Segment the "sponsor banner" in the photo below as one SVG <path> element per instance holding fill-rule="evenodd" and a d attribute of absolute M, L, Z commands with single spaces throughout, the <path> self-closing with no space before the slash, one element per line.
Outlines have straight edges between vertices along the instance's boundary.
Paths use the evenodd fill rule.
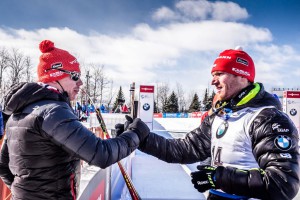
<path fill-rule="evenodd" d="M 154 113 L 153 117 L 156 118 L 201 118 L 202 114 L 202 112 L 194 112 L 192 113 Z"/>
<path fill-rule="evenodd" d="M 189 114 L 190 116 L 188 117 L 193 118 L 201 118 L 202 114 L 202 112 L 193 112 Z"/>
<path fill-rule="evenodd" d="M 300 91 L 284 91 L 283 95 L 285 99 L 286 98 L 300 98 Z"/>
<path fill-rule="evenodd" d="M 162 118 L 163 117 L 163 113 L 154 113 L 153 117 L 154 115 L 154 118 Z"/>
<path fill-rule="evenodd" d="M 140 93 L 154 93 L 154 86 L 141 85 L 140 88 Z"/>
<path fill-rule="evenodd" d="M 143 121 L 147 124 L 150 130 L 154 129 L 153 128 L 153 122 L 154 104 L 154 86 L 144 85 L 140 85 L 139 103 L 138 116 Z"/>
<path fill-rule="evenodd" d="M 284 91 L 283 94 L 283 112 L 285 112 L 293 122 L 295 125 L 299 133 L 300 131 L 300 91 Z"/>
<path fill-rule="evenodd" d="M 188 118 L 188 114 L 186 113 L 163 113 L 163 118 Z"/>

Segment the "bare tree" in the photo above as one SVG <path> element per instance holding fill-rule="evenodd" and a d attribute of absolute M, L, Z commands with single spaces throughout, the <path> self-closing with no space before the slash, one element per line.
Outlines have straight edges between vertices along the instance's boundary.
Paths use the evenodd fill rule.
<path fill-rule="evenodd" d="M 104 70 L 104 65 L 100 65 L 102 66 L 92 64 L 91 67 L 93 71 L 92 70 L 91 77 L 92 81 L 91 81 L 93 84 L 93 89 L 91 93 L 93 97 L 94 98 L 100 101 L 99 102 L 101 105 L 103 101 L 104 90 L 109 87 L 109 83 L 110 83 L 107 76 L 105 75 Z"/>
<path fill-rule="evenodd" d="M 186 109 L 186 104 L 184 92 L 182 88 L 182 85 L 180 83 L 176 82 L 176 94 L 178 99 L 178 103 L 179 109 L 177 109 L 181 112 L 184 112 Z"/>
<path fill-rule="evenodd" d="M 113 91 L 113 80 L 110 80 L 109 82 L 110 88 L 109 86 L 109 90 L 106 100 L 107 98 L 106 102 L 107 102 L 108 111 L 110 111 L 110 105 L 112 102 L 114 95 L 115 97 L 116 91 Z"/>
<path fill-rule="evenodd" d="M 25 73 L 25 59 L 23 54 L 19 52 L 20 51 L 16 49 L 12 49 L 12 53 L 9 60 L 8 64 L 10 69 L 10 73 L 8 75 L 10 79 L 11 82 L 9 83 L 12 85 L 20 82 L 23 74 Z"/>
<path fill-rule="evenodd" d="M 80 99 L 81 104 L 85 99 L 86 102 L 89 98 L 88 99 L 87 95 L 90 95 L 89 88 L 89 84 L 90 86 L 89 82 L 90 76 L 89 74 L 91 70 L 90 67 L 90 65 L 88 65 L 83 62 L 82 61 L 80 65 L 81 71 L 81 79 L 83 83 L 82 87 L 80 88 L 84 91 L 81 91 L 80 95 L 76 98 Z"/>
<path fill-rule="evenodd" d="M 27 56 L 25 58 L 25 63 L 24 61 L 25 67 L 25 76 L 26 74 L 25 79 L 25 81 L 28 82 L 32 82 L 33 78 L 32 71 L 32 67 L 31 58 Z"/>
<path fill-rule="evenodd" d="M 0 51 L 0 89 L 1 97 L 3 96 L 3 92 L 4 90 L 3 86 L 4 86 L 3 84 L 4 78 L 3 76 L 8 66 L 9 58 L 9 54 L 7 50 L 8 49 L 2 48 Z"/>
<path fill-rule="evenodd" d="M 161 84 L 157 84 L 157 92 L 158 106 L 164 113 L 164 109 L 165 107 L 167 102 L 170 89 L 169 84 L 167 83 L 159 83 Z"/>

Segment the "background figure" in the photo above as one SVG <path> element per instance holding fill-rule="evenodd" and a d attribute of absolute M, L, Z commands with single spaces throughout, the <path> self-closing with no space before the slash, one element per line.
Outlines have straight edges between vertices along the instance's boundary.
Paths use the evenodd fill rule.
<path fill-rule="evenodd" d="M 94 113 L 95 112 L 95 108 L 93 104 L 89 103 L 87 107 L 88 109 L 87 108 L 88 112 L 88 116 L 91 114 L 89 113 Z"/>
<path fill-rule="evenodd" d="M 127 105 L 124 103 L 121 107 L 122 114 L 123 113 L 129 113 L 129 111 Z"/>
<path fill-rule="evenodd" d="M 80 119 L 82 110 L 82 108 L 80 104 L 80 102 L 76 102 L 75 109 L 77 111 L 75 111 L 79 119 Z"/>
<path fill-rule="evenodd" d="M 102 113 L 105 113 L 105 109 L 106 110 L 104 105 L 102 104 L 101 103 L 100 110 Z"/>
<path fill-rule="evenodd" d="M 82 113 L 86 113 L 84 114 L 87 115 L 87 104 L 85 100 L 84 99 L 81 107 L 82 109 Z"/>

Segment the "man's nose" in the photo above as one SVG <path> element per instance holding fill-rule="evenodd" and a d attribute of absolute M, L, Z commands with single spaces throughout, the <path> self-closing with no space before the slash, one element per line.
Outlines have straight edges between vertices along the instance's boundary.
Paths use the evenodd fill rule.
<path fill-rule="evenodd" d="M 79 86 L 83 85 L 83 83 L 80 77 L 78 81 L 77 82 L 78 87 Z"/>
<path fill-rule="evenodd" d="M 211 83 L 211 85 L 215 85 L 217 81 L 217 78 L 215 77 L 213 77 Z"/>

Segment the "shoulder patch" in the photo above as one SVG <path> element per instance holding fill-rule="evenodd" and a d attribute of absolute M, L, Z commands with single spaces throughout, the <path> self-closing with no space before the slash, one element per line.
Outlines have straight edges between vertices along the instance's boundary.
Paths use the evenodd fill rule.
<path fill-rule="evenodd" d="M 290 137 L 285 135 L 280 135 L 278 136 L 274 139 L 274 143 L 277 148 L 281 150 L 286 151 L 290 149 L 292 145 L 292 141 Z"/>
<path fill-rule="evenodd" d="M 277 123 L 273 123 L 272 125 L 272 129 L 273 133 L 286 133 L 290 131 L 290 129 L 288 128 L 283 128 L 281 124 Z"/>

